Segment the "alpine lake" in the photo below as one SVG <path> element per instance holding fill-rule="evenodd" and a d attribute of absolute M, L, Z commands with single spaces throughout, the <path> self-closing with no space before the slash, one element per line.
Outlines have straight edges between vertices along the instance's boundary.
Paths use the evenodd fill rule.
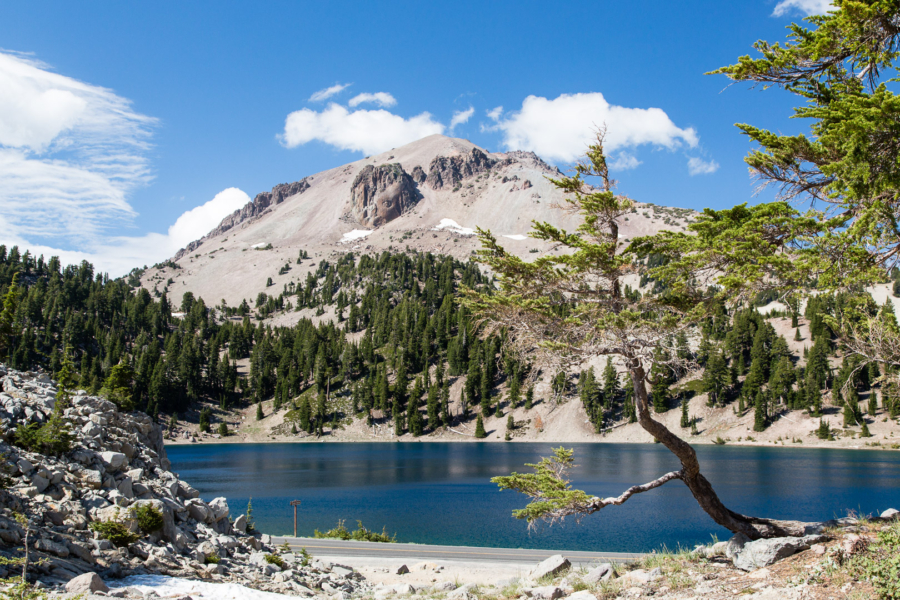
<path fill-rule="evenodd" d="M 233 515 L 244 513 L 251 497 L 256 529 L 276 536 L 293 533 L 293 499 L 302 501 L 298 511 L 298 535 L 307 536 L 333 528 L 340 519 L 353 531 L 359 519 L 369 530 L 387 530 L 399 542 L 476 546 L 622 552 L 644 552 L 665 547 L 673 549 L 730 538 L 730 532 L 718 526 L 701 510 L 683 483 L 675 481 L 584 518 L 579 522 L 571 518 L 560 524 L 529 529 L 526 522 L 512 518 L 511 512 L 526 505 L 528 498 L 511 491 L 500 491 L 490 477 L 530 471 L 526 465 L 551 454 L 550 443 L 400 443 L 306 443 L 169 445 L 166 449 L 174 471 L 198 489 L 205 500 L 226 496 Z M 848 511 L 867 514 L 900 507 L 900 451 L 809 449 L 793 447 L 697 446 L 703 472 L 728 508 L 749 515 L 813 521 L 847 516 Z M 574 449 L 576 466 L 571 472 L 573 486 L 597 496 L 616 496 L 632 485 L 644 483 L 678 467 L 677 459 L 659 444 L 565 444 Z"/>

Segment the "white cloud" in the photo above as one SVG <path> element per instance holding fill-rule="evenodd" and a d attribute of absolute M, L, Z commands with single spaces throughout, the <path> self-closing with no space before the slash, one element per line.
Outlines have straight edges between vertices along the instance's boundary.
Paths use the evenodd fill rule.
<path fill-rule="evenodd" d="M 223 218 L 250 200 L 244 192 L 231 187 L 204 204 L 182 214 L 166 234 L 150 233 L 140 236 L 109 236 L 109 227 L 130 224 L 137 214 L 128 201 L 129 192 L 152 179 L 147 155 L 150 136 L 156 120 L 133 111 L 130 102 L 108 89 L 88 84 L 53 72 L 47 66 L 28 56 L 0 52 L 0 243 L 31 251 L 34 255 L 57 256 L 66 264 L 89 259 L 97 269 L 118 277 L 132 268 L 163 260 L 194 239 L 202 237 Z"/>
<path fill-rule="evenodd" d="M 720 166 L 715 160 L 705 161 L 697 157 L 690 157 L 688 161 L 688 170 L 690 175 L 693 176 L 703 174 L 710 174 L 716 172 Z"/>
<path fill-rule="evenodd" d="M 594 137 L 594 129 L 606 126 L 605 150 L 612 155 L 617 151 L 644 145 L 673 149 L 686 145 L 692 148 L 698 144 L 698 137 L 694 128 L 678 128 L 663 110 L 656 108 L 632 108 L 610 105 L 601 93 L 562 94 L 553 100 L 536 96 L 528 96 L 523 102 L 521 109 L 502 118 L 499 106 L 488 114 L 497 122 L 491 129 L 501 131 L 504 137 L 503 142 L 507 149 L 531 150 L 546 159 L 560 161 L 572 161 L 582 154 Z"/>
<path fill-rule="evenodd" d="M 310 96 L 309 101 L 314 102 L 318 102 L 323 101 L 341 92 L 352 84 L 341 84 L 339 83 L 316 92 Z"/>
<path fill-rule="evenodd" d="M 632 154 L 625 152 L 621 152 L 612 156 L 612 160 L 608 163 L 610 168 L 617 171 L 628 170 L 636 168 L 643 163 Z"/>
<path fill-rule="evenodd" d="M 376 93 L 362 93 L 352 98 L 347 104 L 351 107 L 355 107 L 363 103 L 372 103 L 382 107 L 389 107 L 394 106 L 397 102 L 395 98 L 390 94 L 385 92 L 378 92 Z"/>
<path fill-rule="evenodd" d="M 830 0 L 780 0 L 776 5 L 773 11 L 773 16 L 783 16 L 789 13 L 797 11 L 809 15 L 823 14 L 834 8 Z"/>
<path fill-rule="evenodd" d="M 332 103 L 325 110 L 318 112 L 306 108 L 290 113 L 286 118 L 284 132 L 279 138 L 286 147 L 291 148 L 318 140 L 342 150 L 358 151 L 370 155 L 406 144 L 430 135 L 444 133 L 444 125 L 432 119 L 430 113 L 425 112 L 407 119 L 384 110 L 362 110 L 348 111 L 345 107 Z"/>
<path fill-rule="evenodd" d="M 29 57 L 0 52 L 0 214 L 4 215 L 5 231 L 13 229 L 21 235 L 60 236 L 77 239 L 96 234 L 113 224 L 132 218 L 135 214 L 126 199 L 127 193 L 151 179 L 147 154 L 151 132 L 156 120 L 133 111 L 129 101 L 104 88 L 87 84 L 52 72 L 43 64 Z"/>
<path fill-rule="evenodd" d="M 475 112 L 474 108 L 470 106 L 467 110 L 454 112 L 450 124 L 449 128 L 451 131 L 458 125 L 466 123 L 471 117 Z"/>
<path fill-rule="evenodd" d="M 486 111 L 486 115 L 493 121 L 498 121 L 503 112 L 503 106 L 498 106 L 493 109 Z"/>
<path fill-rule="evenodd" d="M 206 235 L 224 218 L 250 201 L 249 195 L 237 188 L 229 188 L 219 193 L 211 200 L 182 214 L 168 230 L 166 234 L 152 232 L 141 236 L 116 236 L 87 239 L 81 249 L 70 250 L 34 243 L 13 232 L 8 233 L 0 216 L 0 241 L 8 246 L 19 245 L 21 250 L 29 249 L 33 255 L 58 256 L 64 264 L 77 263 L 86 260 L 94 264 L 98 272 L 107 272 L 114 277 L 126 274 L 133 268 L 156 263 L 169 258 L 189 243 Z"/>

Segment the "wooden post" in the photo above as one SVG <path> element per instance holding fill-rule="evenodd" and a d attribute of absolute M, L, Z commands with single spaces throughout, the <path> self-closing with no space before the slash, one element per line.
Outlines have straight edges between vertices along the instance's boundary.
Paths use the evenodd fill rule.
<path fill-rule="evenodd" d="M 294 537 L 297 538 L 297 507 L 301 504 L 301 500 L 294 500 L 289 503 L 294 508 Z"/>

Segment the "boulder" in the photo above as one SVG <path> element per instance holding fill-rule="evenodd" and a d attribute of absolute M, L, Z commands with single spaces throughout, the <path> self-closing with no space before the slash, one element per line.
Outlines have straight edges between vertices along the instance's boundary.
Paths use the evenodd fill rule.
<path fill-rule="evenodd" d="M 246 516 L 242 514 L 234 521 L 233 525 L 233 529 L 243 534 L 247 532 L 247 520 Z"/>
<path fill-rule="evenodd" d="M 736 533 L 730 538 L 726 544 L 725 555 L 728 559 L 734 559 L 743 549 L 745 545 L 751 541 L 749 537 L 742 533 Z"/>
<path fill-rule="evenodd" d="M 196 501 L 188 504 L 187 505 L 188 512 L 191 518 L 192 518 L 199 522 L 203 523 L 208 522 L 212 515 L 208 507 L 201 501 Z"/>
<path fill-rule="evenodd" d="M 560 588 L 555 586 L 544 586 L 540 587 L 534 588 L 531 591 L 531 597 L 537 600 L 555 600 L 562 597 L 564 594 Z"/>
<path fill-rule="evenodd" d="M 397 595 L 410 595 L 416 593 L 416 589 L 411 585 L 407 583 L 400 583 L 402 584 L 397 584 L 391 587 Z"/>
<path fill-rule="evenodd" d="M 65 588 L 68 593 L 79 594 L 90 594 L 96 592 L 101 592 L 105 593 L 109 592 L 109 588 L 95 572 L 87 572 L 72 579 L 66 584 Z"/>
<path fill-rule="evenodd" d="M 398 567 L 394 570 L 394 574 L 399 575 L 406 574 L 410 572 L 408 567 L 406 566 L 408 565 L 403 564 Z"/>
<path fill-rule="evenodd" d="M 614 575 L 614 568 L 612 564 L 608 563 L 603 563 L 591 569 L 590 569 L 583 579 L 586 583 L 593 584 L 608 580 Z"/>
<path fill-rule="evenodd" d="M 890 508 L 881 513 L 880 517 L 883 519 L 896 520 L 900 520 L 900 511 L 896 510 L 897 509 Z"/>
<path fill-rule="evenodd" d="M 128 457 L 120 452 L 100 452 L 100 458 L 108 470 L 117 471 L 128 464 Z"/>
<path fill-rule="evenodd" d="M 212 512 L 214 521 L 218 521 L 229 516 L 229 509 L 226 498 L 222 497 L 219 497 L 212 500 L 209 504 L 209 508 Z"/>
<path fill-rule="evenodd" d="M 593 594 L 586 590 L 575 592 L 575 593 L 567 597 L 567 600 L 597 600 L 597 597 Z"/>
<path fill-rule="evenodd" d="M 825 541 L 825 536 L 805 536 L 803 537 L 789 537 L 762 539 L 746 543 L 743 548 L 733 559 L 734 566 L 745 571 L 751 571 L 768 566 L 800 551 L 808 549 L 813 544 Z"/>
<path fill-rule="evenodd" d="M 561 555 L 553 555 L 540 563 L 533 569 L 529 573 L 529 578 L 536 581 L 548 575 L 557 575 L 571 568 L 571 562 Z"/>

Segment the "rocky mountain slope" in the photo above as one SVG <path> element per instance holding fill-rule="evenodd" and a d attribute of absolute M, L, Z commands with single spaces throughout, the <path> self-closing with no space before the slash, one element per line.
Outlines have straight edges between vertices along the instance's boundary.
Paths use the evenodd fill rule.
<path fill-rule="evenodd" d="M 571 230 L 578 222 L 555 206 L 564 197 L 547 179 L 561 173 L 530 152 L 490 153 L 465 140 L 433 135 L 408 145 L 303 178 L 294 183 L 277 185 L 228 217 L 207 236 L 188 245 L 165 266 L 146 270 L 140 282 L 149 290 L 166 290 L 177 301 L 187 290 L 214 306 L 223 299 L 232 307 L 246 299 L 251 303 L 258 293 L 267 289 L 267 279 L 272 278 L 270 290 L 279 290 L 290 281 L 303 281 L 314 260 L 288 272 L 278 273 L 286 263 L 293 265 L 301 248 L 315 259 L 351 251 L 375 253 L 390 248 L 400 251 L 407 247 L 466 258 L 479 246 L 473 230 L 479 226 L 498 234 L 511 252 L 529 259 L 551 250 L 549 246 L 527 237 L 532 220 L 547 221 Z M 623 241 L 663 229 L 685 228 L 694 212 L 639 203 L 620 225 Z"/>
<path fill-rule="evenodd" d="M 78 391 L 63 415 L 75 434 L 71 450 L 57 457 L 30 451 L 12 444 L 17 429 L 32 423 L 46 423 L 54 409 L 57 388 L 47 375 L 30 372 L 18 372 L 0 365 L 0 423 L 3 439 L 0 443 L 0 469 L 4 474 L 4 489 L 0 491 L 0 555 L 8 559 L 22 558 L 26 533 L 20 516 L 26 517 L 32 577 L 46 587 L 69 585 L 83 591 L 103 590 L 105 585 L 94 573 L 107 580 L 133 575 L 158 574 L 241 584 L 263 590 L 303 596 L 346 594 L 365 590 L 367 585 L 357 573 L 316 561 L 310 564 L 291 553 L 280 554 L 270 546 L 268 536 L 249 530 L 246 516 L 232 516 L 225 497 L 204 501 L 196 490 L 171 472 L 159 427 L 145 413 L 119 411 L 113 402 Z M 97 523 L 118 523 L 135 536 L 131 541 L 111 537 Z M 141 508 L 152 507 L 162 518 L 147 530 L 147 522 L 138 515 Z M 0 577 L 16 575 L 22 571 L 0 566 Z"/>

